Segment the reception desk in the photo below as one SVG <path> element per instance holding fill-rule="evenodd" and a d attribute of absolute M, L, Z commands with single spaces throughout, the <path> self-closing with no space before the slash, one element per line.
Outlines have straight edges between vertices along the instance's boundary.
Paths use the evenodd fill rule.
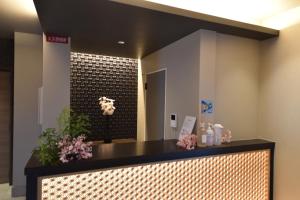
<path fill-rule="evenodd" d="M 30 158 L 25 169 L 25 174 L 27 178 L 27 200 L 66 200 L 77 200 L 81 199 L 90 200 L 105 199 L 109 200 L 118 199 L 142 199 L 161 200 L 170 199 L 175 200 L 210 199 L 273 199 L 273 159 L 275 143 L 262 140 L 251 140 L 237 141 L 219 146 L 207 147 L 200 147 L 190 151 L 184 150 L 176 146 L 176 140 L 166 140 L 164 141 L 156 141 L 116 144 L 101 144 L 94 147 L 92 159 L 53 166 L 42 166 L 34 155 Z"/>

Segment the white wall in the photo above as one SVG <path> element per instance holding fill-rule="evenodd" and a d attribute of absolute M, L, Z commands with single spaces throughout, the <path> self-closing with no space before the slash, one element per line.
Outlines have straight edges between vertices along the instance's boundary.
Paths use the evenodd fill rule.
<path fill-rule="evenodd" d="M 38 137 L 43 129 L 57 126 L 57 118 L 62 109 L 70 104 L 70 42 L 67 44 L 49 43 L 40 35 L 21 33 L 15 33 L 15 52 L 14 63 L 15 67 L 14 78 L 14 130 L 13 153 L 13 196 L 25 195 L 25 190 L 26 180 L 24 174 L 24 168 L 31 155 L 32 151 L 37 145 Z M 38 89 L 43 85 L 43 122 L 42 126 L 39 125 L 38 116 Z"/>
<path fill-rule="evenodd" d="M 137 105 L 137 141 L 145 141 L 146 127 L 145 104 L 145 100 L 144 81 L 144 76 L 143 76 L 141 59 L 138 59 L 138 86 Z"/>
<path fill-rule="evenodd" d="M 216 60 L 216 47 L 217 49 L 216 38 L 217 36 L 215 31 L 204 30 L 200 30 L 200 41 L 199 64 L 199 78 L 198 82 L 199 86 L 198 99 L 198 125 L 201 122 L 207 122 L 214 123 L 214 113 L 212 114 L 202 115 L 200 111 L 201 108 L 200 103 L 203 100 L 211 100 L 215 104 L 215 94 Z M 202 134 L 199 130 L 198 142 L 200 142 L 201 134 Z"/>
<path fill-rule="evenodd" d="M 243 139 L 256 138 L 257 133 L 258 99 L 258 74 L 260 54 L 260 46 L 258 41 L 244 38 L 217 33 L 213 31 L 199 30 L 142 59 L 142 64 L 143 74 L 162 68 L 167 68 L 167 87 L 166 104 L 167 108 L 166 125 L 167 138 L 177 138 L 180 129 L 185 115 L 194 115 L 200 118 L 200 99 L 209 99 L 213 101 L 215 105 L 215 111 L 213 115 L 206 120 L 222 123 L 227 128 L 231 129 L 233 134 L 233 139 Z M 174 137 L 169 126 L 169 114 L 173 112 L 177 113 L 179 117 L 177 133 Z"/>
<path fill-rule="evenodd" d="M 256 137 L 257 133 L 258 100 L 258 78 L 260 59 L 260 45 L 259 41 L 240 37 L 222 34 L 217 34 L 216 62 L 215 89 L 215 121 L 220 123 L 232 130 L 233 135 L 233 139 L 252 139 Z"/>
<path fill-rule="evenodd" d="M 43 48 L 42 36 L 33 34 L 21 33 L 15 32 L 14 59 L 14 116 L 13 149 L 13 185 L 12 192 L 13 196 L 25 195 L 25 188 L 26 180 L 24 174 L 24 168 L 31 155 L 33 149 L 37 144 L 37 138 L 41 132 L 41 128 L 38 124 L 38 88 L 42 86 Z"/>
<path fill-rule="evenodd" d="M 300 32 L 300 20 L 299 23 L 281 30 L 279 38 L 270 39 L 262 42 L 262 57 L 260 79 L 260 96 L 259 100 L 260 105 L 259 120 L 259 136 L 276 142 L 275 157 L 275 186 L 274 191 L 276 200 L 298 200 L 300 197 L 300 192 L 299 188 L 300 182 L 300 161 L 299 157 L 300 147 L 300 135 L 298 127 L 300 118 L 300 58 L 299 54 L 300 50 L 300 42 L 299 38 Z"/>
<path fill-rule="evenodd" d="M 165 127 L 166 139 L 177 138 L 185 116 L 188 115 L 197 116 L 198 104 L 198 90 L 199 86 L 198 82 L 199 78 L 199 41 L 200 43 L 199 31 L 192 34 L 177 41 L 142 59 L 142 65 L 143 75 L 163 68 L 167 68 L 166 95 L 166 114 L 165 121 L 166 125 Z M 179 129 L 178 127 L 175 135 L 169 125 L 169 117 L 171 113 L 177 113 L 178 123 Z"/>
<path fill-rule="evenodd" d="M 56 43 L 51 43 L 46 41 L 46 38 L 44 34 L 43 39 L 43 101 L 43 111 L 42 118 L 43 122 L 42 129 L 53 128 L 57 127 L 57 118 L 64 107 L 69 106 L 70 104 L 70 38 L 68 44 Z"/>

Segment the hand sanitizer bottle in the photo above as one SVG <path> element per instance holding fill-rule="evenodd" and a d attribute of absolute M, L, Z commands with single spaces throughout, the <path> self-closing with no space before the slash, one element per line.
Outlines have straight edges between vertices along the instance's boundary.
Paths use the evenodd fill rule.
<path fill-rule="evenodd" d="M 214 143 L 214 133 L 212 129 L 211 130 L 211 126 L 208 126 L 208 128 L 206 132 L 206 145 L 208 146 L 212 146 Z"/>
<path fill-rule="evenodd" d="M 222 138 L 223 126 L 220 124 L 216 124 L 213 126 L 215 135 L 214 140 L 214 144 L 217 145 L 221 145 L 222 143 Z"/>
<path fill-rule="evenodd" d="M 206 145 L 206 130 L 205 125 L 206 123 L 204 122 L 200 122 L 198 132 L 198 140 L 197 145 L 200 147 L 205 147 Z"/>

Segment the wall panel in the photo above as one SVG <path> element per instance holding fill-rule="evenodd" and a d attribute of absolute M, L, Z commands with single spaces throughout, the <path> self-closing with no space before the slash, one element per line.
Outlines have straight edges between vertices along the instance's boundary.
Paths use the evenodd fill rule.
<path fill-rule="evenodd" d="M 137 120 L 137 71 L 138 63 L 137 59 L 115 57 L 89 54 L 77 53 L 73 52 L 71 55 L 71 108 L 76 112 L 85 114 L 89 116 L 92 124 L 91 131 L 92 136 L 97 139 L 103 139 L 103 135 L 105 134 L 105 119 L 98 104 L 99 97 L 104 96 L 117 100 L 115 102 L 116 109 L 114 114 L 110 119 L 110 133 L 112 134 L 112 138 L 136 138 Z"/>

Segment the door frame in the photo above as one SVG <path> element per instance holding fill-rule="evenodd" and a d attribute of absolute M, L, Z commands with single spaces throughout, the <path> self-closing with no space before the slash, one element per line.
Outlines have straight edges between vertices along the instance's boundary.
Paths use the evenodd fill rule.
<path fill-rule="evenodd" d="M 9 180 L 9 185 L 12 185 L 12 178 L 13 168 L 12 170 L 13 162 L 13 130 L 14 106 L 14 69 L 13 67 L 10 69 L 0 69 L 0 72 L 4 72 L 9 73 L 10 85 L 10 114 L 9 131 L 10 135 L 9 140 L 10 149 L 9 156 L 9 172 L 8 176 Z"/>
<path fill-rule="evenodd" d="M 163 140 L 167 139 L 166 138 L 166 106 L 167 100 L 166 102 L 167 92 L 167 68 L 163 67 L 165 68 L 161 68 L 157 70 L 156 70 L 146 73 L 146 84 L 147 82 L 147 75 L 148 75 L 156 73 L 163 71 L 165 71 L 165 89 L 164 106 L 164 127 Z M 146 131 L 145 131 L 146 133 L 145 138 L 147 142 L 148 139 L 148 135 L 147 126 L 147 122 L 146 124 Z M 147 91 L 146 89 L 145 95 L 146 95 L 145 102 L 146 104 L 144 105 L 147 105 Z M 146 123 L 147 121 L 147 108 L 146 110 Z"/>
<path fill-rule="evenodd" d="M 11 66 L 10 74 L 11 88 L 10 93 L 11 91 L 10 100 L 10 132 L 11 136 L 10 137 L 10 163 L 9 180 L 9 185 L 12 185 L 13 179 L 13 152 L 14 128 L 14 63 L 12 67 Z"/>
<path fill-rule="evenodd" d="M 9 54 L 5 55 L 5 56 L 8 62 L 5 65 L 1 66 L 0 71 L 9 73 L 10 83 L 10 125 L 9 123 L 10 129 L 10 142 L 9 140 L 10 146 L 10 150 L 9 154 L 10 158 L 9 175 L 9 185 L 12 185 L 12 181 L 13 177 L 12 178 L 13 172 L 13 142 L 14 134 L 13 136 L 14 126 L 14 70 L 14 56 L 15 58 L 14 51 L 14 38 L 10 39 L 6 39 L 2 40 L 4 44 L 4 46 L 1 45 L 1 50 L 3 46 L 5 48 L 2 50 Z"/>

